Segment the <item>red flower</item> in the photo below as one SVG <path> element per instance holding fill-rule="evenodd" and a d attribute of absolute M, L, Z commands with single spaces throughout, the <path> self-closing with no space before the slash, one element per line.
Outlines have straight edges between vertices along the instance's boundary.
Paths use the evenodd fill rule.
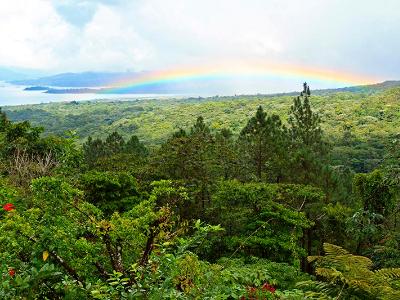
<path fill-rule="evenodd" d="M 5 203 L 7 204 L 3 205 L 3 209 L 6 211 L 11 211 L 15 209 L 14 205 L 11 203 Z"/>
<path fill-rule="evenodd" d="M 271 285 L 267 283 L 266 283 L 262 286 L 262 290 L 264 291 L 268 291 L 272 293 L 275 293 L 276 289 Z"/>
<path fill-rule="evenodd" d="M 11 277 L 15 276 L 15 269 L 11 268 L 10 268 L 8 272 Z"/>

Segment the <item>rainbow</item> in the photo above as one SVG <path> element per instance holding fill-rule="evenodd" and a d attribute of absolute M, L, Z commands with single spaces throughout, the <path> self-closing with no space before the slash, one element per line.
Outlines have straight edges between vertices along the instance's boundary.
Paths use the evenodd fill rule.
<path fill-rule="evenodd" d="M 123 89 L 136 88 L 152 85 L 160 85 L 166 83 L 181 82 L 195 80 L 216 80 L 226 78 L 241 78 L 245 77 L 250 78 L 295 78 L 299 80 L 314 80 L 346 85 L 359 85 L 375 83 L 380 79 L 345 72 L 328 70 L 302 66 L 266 63 L 265 62 L 241 63 L 235 62 L 233 63 L 216 63 L 211 65 L 191 66 L 181 67 L 149 72 L 143 72 L 138 74 L 131 78 L 126 78 L 116 82 L 103 90 L 108 93 L 116 92 Z"/>

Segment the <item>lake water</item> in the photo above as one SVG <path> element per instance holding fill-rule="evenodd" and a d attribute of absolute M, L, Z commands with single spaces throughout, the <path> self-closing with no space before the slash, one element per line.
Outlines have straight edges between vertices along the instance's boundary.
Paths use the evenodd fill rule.
<path fill-rule="evenodd" d="M 36 104 L 54 102 L 61 102 L 93 100 L 130 100 L 135 99 L 158 98 L 173 97 L 178 95 L 143 94 L 109 94 L 105 95 L 97 94 L 47 94 L 42 91 L 24 91 L 25 86 L 16 86 L 4 82 L 0 82 L 0 106 L 8 106 L 28 104 Z"/>

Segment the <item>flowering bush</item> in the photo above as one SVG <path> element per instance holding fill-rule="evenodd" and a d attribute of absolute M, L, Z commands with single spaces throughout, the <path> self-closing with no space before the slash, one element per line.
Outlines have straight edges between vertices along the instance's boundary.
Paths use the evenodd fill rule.
<path fill-rule="evenodd" d="M 7 204 L 3 205 L 3 209 L 6 211 L 11 211 L 15 209 L 14 205 L 11 203 L 5 203 Z"/>
<path fill-rule="evenodd" d="M 15 273 L 15 269 L 11 268 L 8 270 L 8 274 L 12 277 L 14 277 L 16 272 Z"/>
<path fill-rule="evenodd" d="M 188 194 L 183 186 L 177 187 L 170 181 L 159 181 L 152 184 L 152 190 L 148 198 L 135 205 L 134 209 L 121 213 L 114 212 L 110 217 L 105 217 L 101 211 L 93 205 L 82 200 L 82 192 L 62 179 L 54 177 L 43 177 L 33 181 L 31 187 L 31 198 L 24 204 L 9 197 L 15 204 L 5 201 L 3 212 L 15 211 L 0 220 L 0 273 L 3 277 L 0 287 L 0 299 L 16 299 L 20 298 L 35 299 L 163 299 L 238 299 L 246 292 L 246 286 L 257 286 L 267 281 L 270 285 L 263 285 L 258 292 L 266 297 L 254 299 L 281 299 L 282 293 L 274 291 L 273 269 L 280 274 L 293 273 L 295 269 L 287 265 L 272 264 L 267 261 L 258 261 L 250 265 L 235 264 L 233 259 L 216 264 L 211 264 L 202 260 L 191 251 L 205 240 L 212 232 L 221 231 L 219 226 L 206 225 L 198 220 L 192 225 L 186 221 L 181 221 L 174 213 L 174 205 L 188 199 Z M 290 268 L 290 272 L 282 271 Z"/>
<path fill-rule="evenodd" d="M 275 299 L 280 299 L 280 297 L 276 297 L 274 296 L 276 289 L 274 286 L 266 282 L 260 287 L 247 287 L 247 291 L 246 295 L 242 296 L 239 300 L 256 300 Z"/>
<path fill-rule="evenodd" d="M 277 289 L 268 283 L 266 283 L 262 286 L 261 290 L 262 288 L 262 290 L 267 292 L 267 291 L 271 293 L 275 293 L 276 290 Z"/>

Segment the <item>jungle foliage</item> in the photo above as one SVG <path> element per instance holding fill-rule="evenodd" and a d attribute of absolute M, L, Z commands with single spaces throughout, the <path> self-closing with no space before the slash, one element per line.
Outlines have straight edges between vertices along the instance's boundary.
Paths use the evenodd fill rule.
<path fill-rule="evenodd" d="M 0 113 L 0 249 L 0 299 L 361 299 L 396 299 L 400 297 L 400 237 L 399 232 L 400 152 L 398 133 L 400 89 L 394 89 L 372 94 L 342 93 L 313 96 L 306 82 L 299 96 L 197 99 L 149 100 L 126 102 L 70 103 L 8 108 Z M 37 126 L 39 118 L 46 129 Z"/>

